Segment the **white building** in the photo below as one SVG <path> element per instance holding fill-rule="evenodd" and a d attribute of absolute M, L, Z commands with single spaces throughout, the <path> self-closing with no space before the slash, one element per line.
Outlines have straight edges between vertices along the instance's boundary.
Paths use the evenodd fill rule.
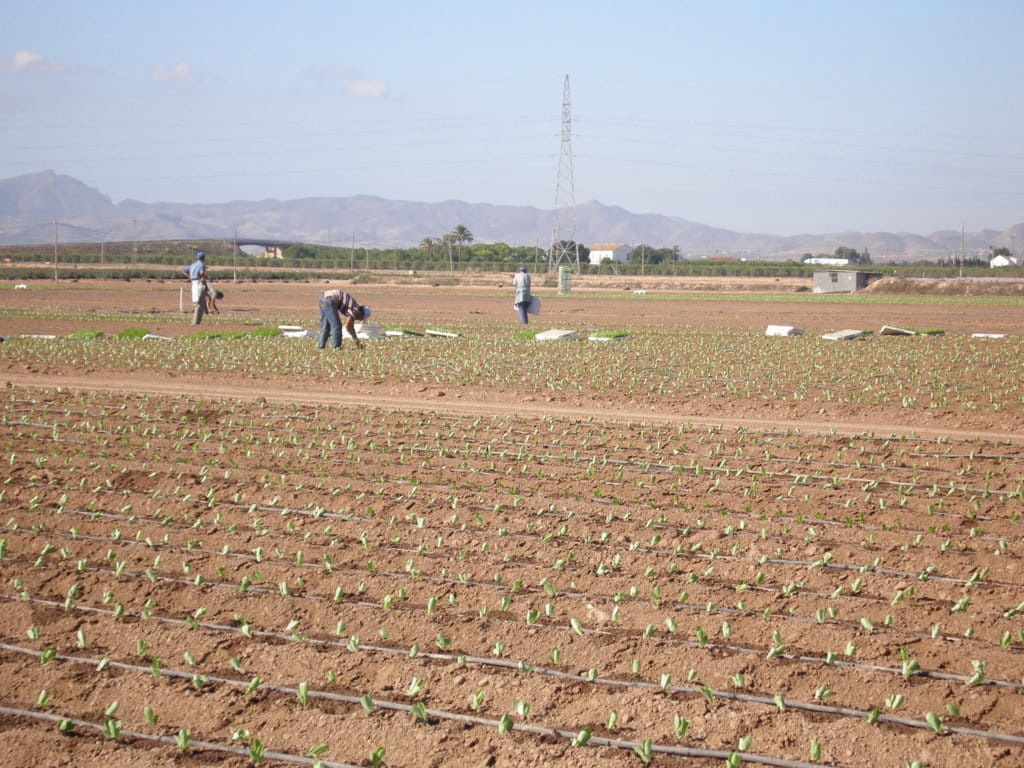
<path fill-rule="evenodd" d="M 1018 258 L 999 255 L 991 259 L 989 264 L 991 268 L 1011 266 L 1018 266 L 1020 262 Z"/>
<path fill-rule="evenodd" d="M 603 261 L 626 262 L 629 256 L 635 249 L 631 246 L 620 243 L 597 243 L 590 246 L 589 264 L 598 264 Z"/>
<path fill-rule="evenodd" d="M 834 266 L 841 266 L 849 264 L 849 259 L 843 258 L 821 257 L 808 257 L 801 262 L 804 264 Z"/>

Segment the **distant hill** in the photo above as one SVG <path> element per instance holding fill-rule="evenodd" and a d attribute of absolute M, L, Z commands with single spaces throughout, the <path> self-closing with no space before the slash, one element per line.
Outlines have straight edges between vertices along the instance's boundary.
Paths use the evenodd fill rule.
<path fill-rule="evenodd" d="M 54 219 L 58 221 L 61 242 L 84 242 L 144 240 L 231 239 L 237 232 L 240 238 L 345 245 L 379 248 L 417 246 L 426 236 L 437 237 L 461 224 L 469 229 L 477 242 L 502 242 L 514 245 L 550 245 L 554 212 L 526 206 L 502 206 L 453 200 L 431 203 L 390 200 L 371 196 L 285 200 L 235 201 L 213 204 L 114 202 L 101 192 L 69 176 L 48 171 L 0 180 L 0 245 L 52 243 Z M 643 243 L 659 247 L 678 246 L 682 255 L 691 259 L 723 254 L 748 259 L 797 259 L 806 253 L 831 253 L 840 245 L 869 250 L 875 262 L 947 258 L 960 251 L 960 232 L 945 231 L 931 234 L 842 232 L 831 234 L 780 236 L 735 232 L 669 216 L 636 213 L 593 201 L 577 205 L 577 232 L 580 243 L 608 242 Z M 967 251 L 987 248 L 992 243 L 1024 242 L 1023 223 L 1005 232 L 988 230 L 965 234 Z"/>

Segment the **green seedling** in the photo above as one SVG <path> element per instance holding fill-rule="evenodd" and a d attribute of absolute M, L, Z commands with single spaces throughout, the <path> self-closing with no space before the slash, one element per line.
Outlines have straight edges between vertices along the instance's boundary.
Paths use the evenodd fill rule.
<path fill-rule="evenodd" d="M 633 751 L 644 765 L 650 764 L 653 756 L 652 743 L 652 739 L 646 739 L 633 746 Z"/>
<path fill-rule="evenodd" d="M 418 723 L 426 725 L 429 724 L 429 718 L 425 704 L 421 701 L 416 703 L 410 708 L 410 712 Z"/>
<path fill-rule="evenodd" d="M 265 750 L 265 745 L 258 738 L 252 737 L 249 741 L 247 751 L 250 760 L 254 765 L 258 765 L 263 761 Z"/>
<path fill-rule="evenodd" d="M 578 732 L 571 742 L 571 746 L 578 747 L 582 747 L 587 745 L 591 738 L 591 730 L 589 727 L 585 727 Z"/>
<path fill-rule="evenodd" d="M 486 696 L 486 690 L 481 689 L 472 696 L 470 706 L 472 710 L 477 711 L 482 705 Z"/>
<path fill-rule="evenodd" d="M 190 742 L 190 729 L 181 728 L 175 736 L 175 742 L 179 752 L 184 752 L 188 749 Z"/>

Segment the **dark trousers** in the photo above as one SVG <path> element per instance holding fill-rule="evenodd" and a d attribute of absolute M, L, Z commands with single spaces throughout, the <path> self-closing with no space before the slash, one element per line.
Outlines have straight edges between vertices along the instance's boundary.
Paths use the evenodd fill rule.
<path fill-rule="evenodd" d="M 518 311 L 520 323 L 523 324 L 528 324 L 528 314 L 527 310 L 529 306 L 529 302 L 523 302 L 515 304 Z"/>

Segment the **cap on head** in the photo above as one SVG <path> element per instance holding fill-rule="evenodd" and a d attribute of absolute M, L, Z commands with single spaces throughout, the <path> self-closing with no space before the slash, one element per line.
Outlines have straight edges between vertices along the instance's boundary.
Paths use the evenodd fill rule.
<path fill-rule="evenodd" d="M 525 266 L 521 266 L 520 271 L 524 273 L 527 272 L 527 267 Z"/>
<path fill-rule="evenodd" d="M 199 260 L 205 260 L 206 256 L 204 251 L 198 251 L 195 257 Z"/>
<path fill-rule="evenodd" d="M 364 305 L 360 307 L 362 314 L 362 321 L 368 320 L 371 314 L 371 310 L 370 307 Z"/>

